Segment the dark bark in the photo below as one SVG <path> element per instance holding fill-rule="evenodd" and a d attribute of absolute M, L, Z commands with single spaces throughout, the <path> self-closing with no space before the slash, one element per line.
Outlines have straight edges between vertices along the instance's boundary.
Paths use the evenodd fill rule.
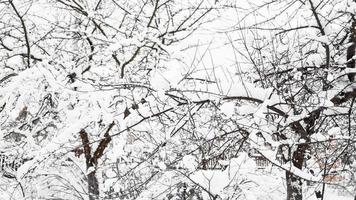
<path fill-rule="evenodd" d="M 316 122 L 320 116 L 321 110 L 317 110 L 311 113 L 308 117 L 303 120 L 306 125 L 304 129 L 300 122 L 296 122 L 292 124 L 292 128 L 295 132 L 299 134 L 301 139 L 305 141 L 298 145 L 296 150 L 292 156 L 292 162 L 293 166 L 301 170 L 302 170 L 306 151 L 309 147 L 310 137 L 314 132 L 314 126 Z M 288 171 L 286 171 L 287 196 L 287 200 L 303 200 L 302 185 L 302 179 Z"/>
<path fill-rule="evenodd" d="M 302 179 L 299 177 L 294 175 L 288 171 L 286 171 L 287 194 L 287 200 L 301 200 L 303 199 L 302 192 Z M 302 144 L 298 145 L 297 150 L 293 153 L 292 160 L 293 166 L 299 169 L 302 169 L 304 160 L 304 156 L 308 146 L 307 144 Z"/>
<path fill-rule="evenodd" d="M 355 68 L 355 60 L 353 57 L 355 56 L 356 40 L 356 31 L 355 29 L 356 25 L 356 21 L 354 20 L 353 20 L 350 32 L 350 35 L 349 42 L 352 44 L 348 47 L 347 52 L 347 67 L 350 68 Z M 354 82 L 355 80 L 355 73 L 351 73 L 347 75 L 350 82 Z"/>
<path fill-rule="evenodd" d="M 98 180 L 97 180 L 95 171 L 94 171 L 90 173 L 89 173 L 87 178 L 88 186 L 89 200 L 94 200 L 99 199 L 99 187 Z"/>
<path fill-rule="evenodd" d="M 303 199 L 302 192 L 302 179 L 299 177 L 288 171 L 286 171 L 286 175 L 287 193 L 287 200 L 301 200 Z M 292 162 L 293 166 L 299 169 L 302 169 L 304 160 L 304 156 L 308 146 L 307 144 L 301 144 L 299 145 L 298 145 L 297 149 L 293 154 L 292 158 Z"/>
<path fill-rule="evenodd" d="M 302 180 L 298 177 L 294 175 L 288 171 L 286 171 L 286 175 L 287 191 L 287 200 L 301 200 L 303 199 L 302 192 Z"/>
<path fill-rule="evenodd" d="M 96 171 L 95 167 L 97 167 L 98 163 L 98 159 L 102 156 L 104 151 L 110 142 L 111 141 L 111 137 L 109 134 L 110 130 L 114 127 L 114 122 L 112 122 L 109 126 L 107 130 L 104 135 L 104 139 L 100 140 L 100 142 L 96 150 L 95 150 L 93 155 L 91 155 L 91 148 L 88 135 L 86 131 L 85 130 L 81 130 L 79 134 L 82 140 L 82 144 L 84 149 L 84 153 L 86 161 L 86 166 L 87 170 L 92 167 L 94 167 L 94 170 L 90 172 L 87 176 L 88 188 L 89 200 L 94 200 L 99 199 L 100 192 L 99 191 L 99 184 L 96 175 Z"/>

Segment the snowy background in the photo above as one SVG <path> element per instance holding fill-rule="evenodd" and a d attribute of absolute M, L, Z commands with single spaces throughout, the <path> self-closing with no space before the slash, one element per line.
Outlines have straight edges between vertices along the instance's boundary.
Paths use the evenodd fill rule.
<path fill-rule="evenodd" d="M 1 169 L 0 186 L 0 199 L 89 199 L 240 200 L 306 200 L 354 200 L 356 196 L 356 165 L 355 142 L 356 118 L 354 104 L 356 97 L 355 73 L 356 27 L 356 2 L 352 0 L 305 0 L 265 1 L 205 0 L 8 0 L 0 2 L 0 162 Z"/>

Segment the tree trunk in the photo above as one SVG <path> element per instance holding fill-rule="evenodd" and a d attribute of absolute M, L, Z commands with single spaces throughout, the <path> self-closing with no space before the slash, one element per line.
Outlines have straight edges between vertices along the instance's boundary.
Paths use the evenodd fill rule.
<path fill-rule="evenodd" d="M 110 138 L 109 132 L 113 127 L 114 126 L 114 122 L 112 122 L 109 126 L 107 130 L 104 135 L 105 138 L 100 141 L 99 145 L 95 151 L 93 155 L 91 155 L 92 148 L 90 147 L 89 138 L 87 133 L 83 128 L 79 133 L 82 140 L 84 151 L 86 162 L 86 166 L 88 171 L 91 167 L 98 166 L 98 159 L 102 156 L 104 151 L 110 142 L 111 140 L 111 136 Z M 99 184 L 96 176 L 96 172 L 95 170 L 90 172 L 87 176 L 88 188 L 89 200 L 95 200 L 99 199 Z"/>
<path fill-rule="evenodd" d="M 294 176 L 293 174 L 288 171 L 286 171 L 286 175 L 287 191 L 287 200 L 301 200 L 303 199 L 302 192 L 302 180 L 298 177 Z"/>
<path fill-rule="evenodd" d="M 88 178 L 88 186 L 89 200 L 95 200 L 99 199 L 99 186 L 98 181 L 96 177 L 95 171 L 94 171 L 90 173 L 87 178 Z"/>
<path fill-rule="evenodd" d="M 356 29 L 355 31 L 356 25 L 356 21 L 353 21 L 351 26 L 349 42 L 352 44 L 347 48 L 347 67 L 350 68 L 355 68 L 355 59 L 354 59 L 356 47 Z M 349 73 L 348 76 L 350 82 L 354 82 L 355 80 L 355 73 Z"/>
<path fill-rule="evenodd" d="M 290 172 L 286 170 L 286 175 L 287 195 L 287 200 L 301 200 L 303 199 L 302 186 L 302 179 L 299 177 L 294 175 Z M 299 144 L 296 151 L 293 154 L 292 158 L 292 162 L 293 166 L 299 169 L 303 169 L 304 158 L 305 152 L 308 147 L 307 143 L 303 143 L 305 144 Z M 308 140 L 306 141 L 309 141 L 309 137 Z"/>
<path fill-rule="evenodd" d="M 293 166 L 301 170 L 303 169 L 304 159 L 306 151 L 309 147 L 310 137 L 314 132 L 314 126 L 317 119 L 319 118 L 321 110 L 317 110 L 312 113 L 308 117 L 303 120 L 306 125 L 305 129 L 299 122 L 292 123 L 292 128 L 295 132 L 300 134 L 300 141 L 305 141 L 297 145 L 297 149 L 293 153 L 291 160 Z M 291 172 L 287 171 L 286 172 L 287 197 L 287 200 L 303 200 L 302 185 L 303 181 L 300 177 L 293 175 Z"/>

